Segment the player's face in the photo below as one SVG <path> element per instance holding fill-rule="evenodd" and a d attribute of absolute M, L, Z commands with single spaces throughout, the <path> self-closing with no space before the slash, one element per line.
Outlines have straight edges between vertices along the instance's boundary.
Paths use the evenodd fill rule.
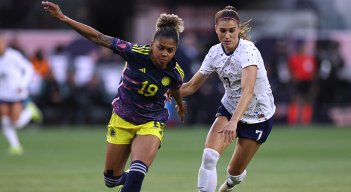
<path fill-rule="evenodd" d="M 151 55 L 151 59 L 154 64 L 159 68 L 164 69 L 168 66 L 167 65 L 174 56 L 176 52 L 177 46 L 175 41 L 171 38 L 163 37 L 162 36 L 157 39 L 154 40 L 151 45 L 151 51 L 152 49 Z"/>
<path fill-rule="evenodd" d="M 222 44 L 227 52 L 231 52 L 234 51 L 237 46 L 239 38 L 238 36 L 240 31 L 238 23 L 234 20 L 231 19 L 227 20 L 222 20 L 218 21 L 216 25 L 215 24 L 215 29 L 218 36 L 219 40 Z"/>

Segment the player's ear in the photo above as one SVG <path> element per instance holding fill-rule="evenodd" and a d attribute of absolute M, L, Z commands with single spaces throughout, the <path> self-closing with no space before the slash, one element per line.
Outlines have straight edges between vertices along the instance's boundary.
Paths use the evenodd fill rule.
<path fill-rule="evenodd" d="M 150 47 L 151 51 L 152 53 L 152 51 L 154 47 L 153 48 L 154 42 L 154 41 L 153 39 L 150 43 Z"/>

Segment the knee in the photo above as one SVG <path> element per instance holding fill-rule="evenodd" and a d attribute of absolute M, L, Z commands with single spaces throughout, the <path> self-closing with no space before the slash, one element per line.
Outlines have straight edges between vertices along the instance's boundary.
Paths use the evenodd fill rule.
<path fill-rule="evenodd" d="M 214 150 L 209 148 L 205 148 L 203 153 L 202 162 L 202 167 L 205 169 L 211 170 L 215 168 L 218 160 L 220 156 L 218 152 Z"/>
<path fill-rule="evenodd" d="M 10 125 L 11 123 L 11 121 L 9 117 L 7 116 L 2 116 L 1 119 L 1 125 Z"/>

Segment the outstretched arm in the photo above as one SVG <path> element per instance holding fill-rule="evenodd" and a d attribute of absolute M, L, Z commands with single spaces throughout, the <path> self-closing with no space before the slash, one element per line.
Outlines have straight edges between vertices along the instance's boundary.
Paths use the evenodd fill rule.
<path fill-rule="evenodd" d="M 179 91 L 179 96 L 184 97 L 191 95 L 197 91 L 206 80 L 207 79 L 209 75 L 204 75 L 202 74 L 198 71 L 191 79 L 191 80 L 187 82 L 182 85 Z M 171 99 L 172 95 L 175 98 L 174 92 L 170 91 L 167 91 L 166 96 L 166 97 L 169 102 L 173 101 Z"/>
<path fill-rule="evenodd" d="M 105 47 L 110 48 L 113 38 L 109 36 L 105 35 L 93 28 L 89 26 L 74 20 L 70 18 L 63 14 L 59 6 L 58 5 L 48 1 L 42 1 L 42 5 L 44 6 L 44 10 L 49 13 L 54 17 L 67 25 L 76 31 L 89 40 L 97 44 Z"/>
<path fill-rule="evenodd" d="M 199 72 L 197 72 L 191 79 L 191 80 L 183 84 L 180 90 L 180 93 L 183 97 L 191 95 L 197 91 L 205 81 L 208 77 L 208 75 L 204 75 Z"/>

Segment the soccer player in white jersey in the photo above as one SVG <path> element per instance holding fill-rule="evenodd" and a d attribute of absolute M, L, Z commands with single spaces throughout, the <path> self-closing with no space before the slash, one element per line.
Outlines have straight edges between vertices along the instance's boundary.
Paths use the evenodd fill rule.
<path fill-rule="evenodd" d="M 240 23 L 239 15 L 236 9 L 232 6 L 228 6 L 216 13 L 215 18 L 215 30 L 218 36 L 220 43 L 212 46 L 205 58 L 200 69 L 191 79 L 181 87 L 181 96 L 187 96 L 193 94 L 205 81 L 211 73 L 216 72 L 222 82 L 225 89 L 225 93 L 221 101 L 221 105 L 217 111 L 216 118 L 207 136 L 200 169 L 198 175 L 198 190 L 202 192 L 213 192 L 216 190 L 217 180 L 216 164 L 221 155 L 230 143 L 236 139 L 236 145 L 230 161 L 227 167 L 228 177 L 219 189 L 220 192 L 229 191 L 233 191 L 233 187 L 243 181 L 246 175 L 246 168 L 258 149 L 266 140 L 272 128 L 272 117 L 275 111 L 274 99 L 271 90 L 263 60 L 259 51 L 252 42 L 248 41 L 249 22 Z"/>
<path fill-rule="evenodd" d="M 15 128 L 20 126 L 18 125 L 21 114 L 23 110 L 23 101 L 28 98 L 28 87 L 34 71 L 33 72 L 32 64 L 18 51 L 14 49 L 7 47 L 4 36 L 0 32 L 0 118 L 2 131 L 10 146 L 9 153 L 15 155 L 20 155 L 24 152 L 21 145 Z"/>

